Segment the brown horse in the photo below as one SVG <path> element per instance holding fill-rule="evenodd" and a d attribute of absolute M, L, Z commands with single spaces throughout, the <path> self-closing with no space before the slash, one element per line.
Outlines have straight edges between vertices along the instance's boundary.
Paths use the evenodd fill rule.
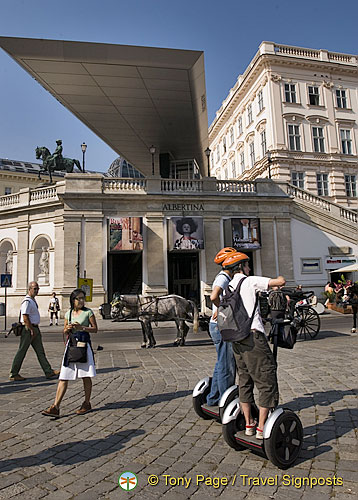
<path fill-rule="evenodd" d="M 111 304 L 111 315 L 112 319 L 120 321 L 125 319 L 136 318 L 140 321 L 142 329 L 143 339 L 142 348 L 148 348 L 155 347 L 156 343 L 152 329 L 151 322 L 166 321 L 175 321 L 177 328 L 177 337 L 174 342 L 174 346 L 184 346 L 186 337 L 189 330 L 186 321 L 193 323 L 193 331 L 197 333 L 198 327 L 198 309 L 194 302 L 177 295 L 170 295 L 157 297 L 140 295 L 136 296 L 132 295 L 124 295 L 114 294 Z"/>

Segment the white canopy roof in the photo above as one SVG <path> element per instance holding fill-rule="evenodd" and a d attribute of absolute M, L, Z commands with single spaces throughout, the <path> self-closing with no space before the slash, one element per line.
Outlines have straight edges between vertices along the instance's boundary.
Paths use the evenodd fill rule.
<path fill-rule="evenodd" d="M 208 146 L 208 127 L 205 83 L 204 56 L 202 51 L 183 50 L 80 42 L 0 37 L 0 46 L 60 102 L 119 154 L 124 157 L 145 175 L 151 175 L 151 156 L 148 149 L 154 144 L 157 153 L 170 153 L 174 159 L 196 159 L 203 175 L 206 171 L 206 159 L 204 151 Z"/>
<path fill-rule="evenodd" d="M 345 266 L 335 270 L 331 270 L 330 273 L 343 272 L 353 272 L 357 271 L 358 273 L 358 263 L 354 263 L 356 264 L 352 264 L 347 266 Z"/>

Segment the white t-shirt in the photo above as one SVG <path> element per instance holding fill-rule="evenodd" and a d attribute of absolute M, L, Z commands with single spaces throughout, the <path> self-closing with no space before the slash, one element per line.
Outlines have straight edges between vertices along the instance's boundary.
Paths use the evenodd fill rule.
<path fill-rule="evenodd" d="M 212 291 L 217 286 L 218 286 L 224 291 L 226 290 L 229 284 L 231 279 L 229 275 L 223 271 L 221 271 L 215 278 L 215 279 L 212 286 Z M 213 314 L 217 311 L 217 307 L 213 303 L 212 305 L 212 314 Z M 213 320 L 211 316 L 210 321 L 216 323 L 217 323 L 217 319 Z M 222 294 L 219 295 L 221 301 L 222 295 Z"/>
<path fill-rule="evenodd" d="M 256 300 L 256 293 L 259 291 L 265 291 L 268 289 L 270 278 L 255 276 L 248 276 L 244 281 L 241 287 L 240 292 L 245 308 L 247 312 L 250 317 L 252 316 Z M 259 306 L 257 305 L 254 317 L 252 322 L 251 329 L 255 329 L 264 333 L 265 333 L 264 327 L 259 310 Z M 236 289 L 241 280 L 246 276 L 241 273 L 236 273 L 234 277 L 229 284 L 230 288 Z"/>
<path fill-rule="evenodd" d="M 21 316 L 20 320 L 23 324 L 23 314 L 25 314 L 29 315 L 29 319 L 32 324 L 39 325 L 40 321 L 40 316 L 37 305 L 36 301 L 33 299 L 28 295 L 27 295 L 22 303 L 20 311 L 21 311 Z"/>

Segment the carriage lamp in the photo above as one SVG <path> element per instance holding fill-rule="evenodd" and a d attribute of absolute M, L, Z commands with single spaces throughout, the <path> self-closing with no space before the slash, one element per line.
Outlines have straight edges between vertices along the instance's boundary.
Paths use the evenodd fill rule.
<path fill-rule="evenodd" d="M 211 150 L 210 148 L 206 148 L 204 152 L 205 153 L 208 160 L 208 177 L 210 177 L 210 156 Z"/>
<path fill-rule="evenodd" d="M 81 149 L 83 154 L 83 163 L 82 165 L 83 169 L 83 173 L 85 173 L 85 155 L 87 147 L 87 146 L 85 142 L 84 141 L 81 145 Z"/>
<path fill-rule="evenodd" d="M 155 146 L 152 145 L 149 149 L 150 152 L 152 156 L 152 176 L 154 176 L 154 157 L 156 150 Z"/>

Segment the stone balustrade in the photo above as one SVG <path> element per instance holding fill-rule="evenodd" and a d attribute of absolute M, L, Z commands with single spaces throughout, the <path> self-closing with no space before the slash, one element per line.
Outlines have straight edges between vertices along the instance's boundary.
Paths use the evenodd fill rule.
<path fill-rule="evenodd" d="M 12 194 L 0 196 L 0 208 L 4 207 L 5 208 L 11 207 L 18 204 L 19 202 L 20 197 L 19 193 L 14 193 L 16 194 Z"/>
<path fill-rule="evenodd" d="M 287 194 L 295 199 L 304 201 L 305 203 L 317 206 L 321 209 L 329 213 L 331 216 L 345 220 L 350 222 L 357 223 L 358 219 L 357 212 L 353 210 L 348 209 L 337 204 L 331 202 L 321 197 L 292 185 L 287 183 Z"/>
<path fill-rule="evenodd" d="M 104 178 L 102 183 L 103 187 L 103 192 L 105 193 L 126 192 L 130 193 L 137 192 L 146 192 L 147 186 L 147 180 L 142 178 L 138 179 L 120 178 Z"/>
<path fill-rule="evenodd" d="M 161 179 L 161 191 L 166 193 L 183 192 L 203 192 L 203 184 L 202 180 L 190 179 Z"/>
<path fill-rule="evenodd" d="M 44 201 L 48 201 L 50 200 L 57 199 L 57 190 L 56 186 L 51 186 L 47 187 L 43 187 L 39 188 L 31 189 L 30 193 L 30 204 L 32 203 L 31 202 Z"/>
<path fill-rule="evenodd" d="M 255 181 L 246 181 L 224 180 L 217 180 L 216 185 L 217 191 L 221 193 L 257 193 L 256 185 Z"/>

